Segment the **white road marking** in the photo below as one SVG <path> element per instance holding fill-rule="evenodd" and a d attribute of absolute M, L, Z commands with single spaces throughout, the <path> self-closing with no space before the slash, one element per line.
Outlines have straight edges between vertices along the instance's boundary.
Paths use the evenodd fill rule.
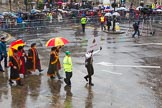
<path fill-rule="evenodd" d="M 106 65 L 112 65 L 112 63 L 104 62 L 100 62 L 95 64 Z"/>
<path fill-rule="evenodd" d="M 115 67 L 121 67 L 134 68 L 151 68 L 160 69 L 162 67 L 158 66 L 142 66 L 138 65 L 140 66 L 132 65 L 118 65 L 110 63 L 104 62 L 98 62 L 100 63 L 95 63 L 97 64 L 104 65 L 102 66 Z"/>
<path fill-rule="evenodd" d="M 113 72 L 105 70 L 101 70 L 108 73 L 119 75 L 122 75 L 122 73 Z"/>
<path fill-rule="evenodd" d="M 140 44 L 132 44 L 138 46 L 151 45 L 162 45 L 162 43 L 144 43 Z"/>

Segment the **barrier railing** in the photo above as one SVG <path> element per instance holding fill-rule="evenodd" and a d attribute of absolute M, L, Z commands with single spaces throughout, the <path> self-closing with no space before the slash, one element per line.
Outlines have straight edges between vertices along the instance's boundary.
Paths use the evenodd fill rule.
<path fill-rule="evenodd" d="M 80 25 L 80 17 L 76 17 L 72 18 L 65 18 L 58 20 L 60 19 L 54 19 L 50 20 L 44 19 L 26 20 L 22 23 L 17 24 L 17 23 L 13 21 L 14 22 L 9 21 L 1 22 L 0 25 L 0 30 L 7 31 L 12 31 L 27 30 L 25 29 L 30 30 L 30 29 L 33 30 L 37 30 L 39 28 L 57 27 L 62 26 L 64 27 L 74 25 Z M 92 25 L 99 24 L 99 17 L 87 17 L 87 23 L 88 25 Z M 136 20 L 137 19 L 133 19 L 129 20 L 131 19 L 124 17 L 118 17 L 117 20 L 120 24 L 127 24 L 131 21 L 132 22 Z M 152 24 L 153 23 L 160 24 L 158 23 L 162 22 L 162 16 L 155 16 L 151 17 Z M 142 22 L 143 20 L 144 19 L 139 20 Z"/>

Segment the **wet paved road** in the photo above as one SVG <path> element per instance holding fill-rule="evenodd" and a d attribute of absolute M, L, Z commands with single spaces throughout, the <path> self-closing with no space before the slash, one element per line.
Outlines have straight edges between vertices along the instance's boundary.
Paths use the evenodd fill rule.
<path fill-rule="evenodd" d="M 93 83 L 96 84 L 92 87 L 88 86 L 83 77 L 87 74 L 86 70 L 84 66 L 84 55 L 86 51 L 87 40 L 93 36 L 93 28 L 89 27 L 86 31 L 86 34 L 81 36 L 74 36 L 75 30 L 67 28 L 61 29 L 62 28 L 57 28 L 58 33 L 40 34 L 36 37 L 20 37 L 27 41 L 27 50 L 29 45 L 33 42 L 37 42 L 41 60 L 42 65 L 44 70 L 42 75 L 38 75 L 38 72 L 23 79 L 24 85 L 23 87 L 10 87 L 7 82 L 7 73 L 0 74 L 0 107 L 7 108 L 161 108 L 161 90 L 160 86 L 161 66 L 162 39 L 160 35 L 152 37 L 147 37 L 145 36 L 136 41 L 128 36 L 124 34 L 116 35 L 110 35 L 101 31 L 98 32 L 98 36 L 101 36 L 101 43 L 103 50 L 98 54 L 94 58 L 94 65 L 95 73 L 93 77 Z M 53 36 L 62 36 L 67 38 L 71 43 L 67 45 L 61 50 L 60 56 L 61 62 L 64 55 L 64 51 L 69 49 L 72 53 L 73 66 L 72 88 L 65 86 L 63 80 L 50 80 L 46 75 L 49 57 L 49 53 L 50 49 L 45 48 L 45 42 Z M 63 69 L 59 72 L 63 77 L 64 75 Z"/>

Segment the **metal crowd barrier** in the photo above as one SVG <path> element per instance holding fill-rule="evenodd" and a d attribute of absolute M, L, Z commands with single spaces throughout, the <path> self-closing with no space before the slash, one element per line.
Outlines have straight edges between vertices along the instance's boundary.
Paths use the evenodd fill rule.
<path fill-rule="evenodd" d="M 64 27 L 68 26 L 66 27 L 73 25 L 80 25 L 80 17 L 75 17 L 71 18 L 64 18 L 60 20 L 56 19 L 52 19 L 52 21 L 45 19 L 41 19 L 29 20 L 25 20 L 23 23 L 19 24 L 15 24 L 15 22 L 6 22 L 0 23 L 0 31 L 14 31 L 27 30 L 25 29 L 30 30 L 36 30 L 40 28 L 58 27 Z M 99 17 L 87 17 L 87 24 L 92 25 L 99 24 Z M 136 21 L 136 19 L 132 19 L 130 20 L 129 18 L 123 17 L 118 17 L 117 20 L 120 24 L 127 24 L 131 21 Z M 161 16 L 159 15 L 155 15 L 157 16 L 152 16 L 151 19 L 152 23 L 159 24 L 161 21 L 162 23 L 162 14 Z M 141 22 L 143 21 L 141 18 Z"/>

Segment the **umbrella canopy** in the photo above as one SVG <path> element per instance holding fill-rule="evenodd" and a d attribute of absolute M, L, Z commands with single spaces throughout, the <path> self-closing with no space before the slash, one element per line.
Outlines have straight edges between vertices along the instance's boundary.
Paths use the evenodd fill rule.
<path fill-rule="evenodd" d="M 31 12 L 32 14 L 41 12 L 41 11 L 36 9 L 32 9 Z"/>
<path fill-rule="evenodd" d="M 18 40 L 12 42 L 9 47 L 17 50 L 19 46 L 24 46 L 25 44 L 25 43 L 22 39 L 18 39 Z"/>
<path fill-rule="evenodd" d="M 13 54 L 14 49 L 18 50 L 19 45 L 20 46 L 24 46 L 25 44 L 23 40 L 21 39 L 14 41 L 10 44 L 8 51 L 8 56 L 12 56 Z"/>
<path fill-rule="evenodd" d="M 55 38 L 51 38 L 51 39 L 47 41 L 46 45 L 47 47 L 54 46 L 62 46 L 70 42 L 66 39 L 62 37 L 57 37 Z"/>
<path fill-rule="evenodd" d="M 112 11 L 112 9 L 105 9 L 104 12 L 108 12 Z"/>
<path fill-rule="evenodd" d="M 117 12 L 115 12 L 111 15 L 119 16 L 121 15 Z"/>
<path fill-rule="evenodd" d="M 138 10 L 139 10 L 144 7 L 141 6 L 139 6 L 135 9 Z"/>
<path fill-rule="evenodd" d="M 118 8 L 115 10 L 120 11 L 128 11 L 128 9 L 124 7 L 119 7 L 121 8 Z"/>
<path fill-rule="evenodd" d="M 112 14 L 110 13 L 106 13 L 105 16 L 112 16 Z"/>
<path fill-rule="evenodd" d="M 158 9 L 155 11 L 159 12 L 162 12 L 162 9 Z"/>
<path fill-rule="evenodd" d="M 0 15 L 0 19 L 3 19 L 5 17 L 2 15 Z"/>

